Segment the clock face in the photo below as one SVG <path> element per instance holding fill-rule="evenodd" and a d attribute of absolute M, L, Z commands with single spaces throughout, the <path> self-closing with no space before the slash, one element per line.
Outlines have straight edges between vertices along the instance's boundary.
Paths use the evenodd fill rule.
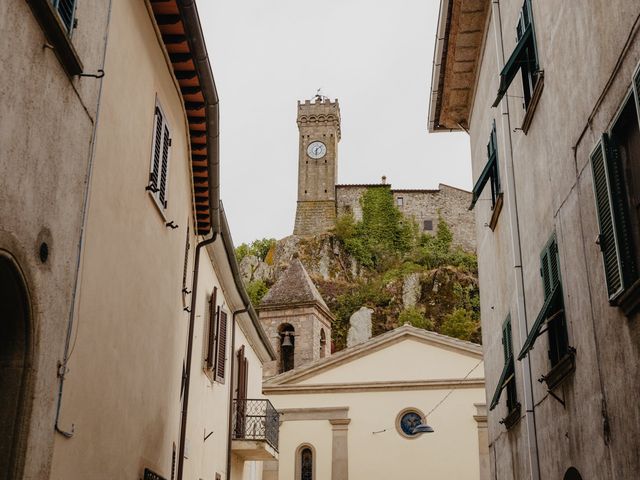
<path fill-rule="evenodd" d="M 327 151 L 326 145 L 319 141 L 314 141 L 308 145 L 307 150 L 307 154 L 310 158 L 315 159 L 319 159 L 325 156 Z"/>

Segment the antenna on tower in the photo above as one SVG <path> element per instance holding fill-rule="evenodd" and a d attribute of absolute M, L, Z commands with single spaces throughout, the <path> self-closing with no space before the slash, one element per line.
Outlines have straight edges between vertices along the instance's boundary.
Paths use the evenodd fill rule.
<path fill-rule="evenodd" d="M 322 92 L 322 87 L 319 87 L 316 91 L 316 93 L 314 97 L 315 100 L 320 100 L 321 102 L 325 100 L 329 100 L 329 98 L 323 95 Z"/>

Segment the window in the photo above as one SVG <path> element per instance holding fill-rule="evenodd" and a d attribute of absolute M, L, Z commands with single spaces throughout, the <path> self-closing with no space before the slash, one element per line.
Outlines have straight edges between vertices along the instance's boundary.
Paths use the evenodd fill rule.
<path fill-rule="evenodd" d="M 502 326 L 502 339 L 504 363 L 503 369 L 490 405 L 490 410 L 492 410 L 497 406 L 503 389 L 507 389 L 507 408 L 508 414 L 501 422 L 508 428 L 515 424 L 519 417 L 520 409 L 520 404 L 517 400 L 517 388 L 515 378 L 515 370 L 513 350 L 511 322 L 509 315 Z"/>
<path fill-rule="evenodd" d="M 404 205 L 404 201 L 403 197 L 397 197 L 396 199 L 396 203 L 398 207 L 402 207 Z"/>
<path fill-rule="evenodd" d="M 612 305 L 620 305 L 627 314 L 632 313 L 640 302 L 640 292 L 637 267 L 640 263 L 639 251 L 640 239 L 640 132 L 639 120 L 640 100 L 640 67 L 633 77 L 633 88 L 615 120 L 609 134 L 605 133 L 591 155 L 594 190 L 599 227 L 599 235 L 598 242 L 602 253 L 604 270 L 609 300 Z"/>
<path fill-rule="evenodd" d="M 216 325 L 219 314 L 219 307 L 217 307 L 217 287 L 214 286 L 210 299 L 209 306 L 209 318 L 208 327 L 207 346 L 205 362 L 206 369 L 212 370 L 214 366 L 215 358 L 214 352 L 215 346 Z"/>
<path fill-rule="evenodd" d="M 433 229 L 433 221 L 431 220 L 424 220 L 423 225 L 423 230 L 428 231 L 432 231 Z"/>
<path fill-rule="evenodd" d="M 301 450 L 300 455 L 300 480 L 313 480 L 313 453 L 311 449 L 306 447 Z"/>
<path fill-rule="evenodd" d="M 169 164 L 169 156 L 171 143 L 170 130 L 164 113 L 158 102 L 156 104 L 154 120 L 153 139 L 151 157 L 151 165 L 149 179 L 149 183 L 146 189 L 150 191 L 161 211 L 164 211 L 167 207 L 168 172 Z"/>
<path fill-rule="evenodd" d="M 57 12 L 61 20 L 69 35 L 70 35 L 74 26 L 76 4 L 76 0 L 50 0 L 54 8 Z"/>
<path fill-rule="evenodd" d="M 522 360 L 533 347 L 536 340 L 543 332 L 548 331 L 549 347 L 549 357 L 552 368 L 548 375 L 542 375 L 542 380 L 546 381 L 549 388 L 553 388 L 561 382 L 574 367 L 574 356 L 575 350 L 569 346 L 567 328 L 563 298 L 558 247 L 555 235 L 553 235 L 541 253 L 541 265 L 540 272 L 542 280 L 544 295 L 544 303 L 530 331 L 517 360 Z"/>
<path fill-rule="evenodd" d="M 519 71 L 521 72 L 523 88 L 524 104 L 525 109 L 529 109 L 535 99 L 539 83 L 541 89 L 542 83 L 537 81 L 542 78 L 539 68 L 536 43 L 532 13 L 531 0 L 525 0 L 516 29 L 516 35 L 517 43 L 515 48 L 500 74 L 500 84 L 497 97 L 492 106 L 496 107 L 506 93 L 513 80 Z"/>
<path fill-rule="evenodd" d="M 227 314 L 218 307 L 218 322 L 216 340 L 216 355 L 215 376 L 215 380 L 220 383 L 225 383 L 226 352 L 227 330 Z"/>
<path fill-rule="evenodd" d="M 497 143 L 497 137 L 495 121 L 494 120 L 487 147 L 487 162 L 472 190 L 472 202 L 469 209 L 473 209 L 488 182 L 491 186 L 491 206 L 493 213 L 490 225 L 492 231 L 495 227 L 498 216 L 502 207 L 502 196 L 501 189 L 498 166 Z"/>

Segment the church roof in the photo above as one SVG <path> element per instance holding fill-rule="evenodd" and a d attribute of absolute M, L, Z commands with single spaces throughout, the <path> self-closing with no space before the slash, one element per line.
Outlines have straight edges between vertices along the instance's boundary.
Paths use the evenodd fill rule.
<path fill-rule="evenodd" d="M 482 347 L 477 344 L 418 328 L 406 324 L 378 336 L 372 338 L 367 341 L 340 351 L 312 363 L 301 366 L 268 379 L 263 383 L 264 393 L 272 393 L 280 389 L 286 390 L 287 386 L 291 386 L 299 381 L 312 377 L 322 372 L 341 366 L 364 356 L 402 341 L 408 338 L 412 338 L 428 345 L 441 348 L 481 360 L 482 356 Z M 470 379 L 471 383 L 476 379 Z"/>
<path fill-rule="evenodd" d="M 260 304 L 260 308 L 315 303 L 322 309 L 329 313 L 330 311 L 319 292 L 313 283 L 301 261 L 297 258 L 293 258 L 287 270 L 280 277 L 263 298 Z"/>

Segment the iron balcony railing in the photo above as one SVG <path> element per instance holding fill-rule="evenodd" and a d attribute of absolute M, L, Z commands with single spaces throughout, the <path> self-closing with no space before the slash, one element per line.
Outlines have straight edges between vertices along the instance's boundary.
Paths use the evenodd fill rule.
<path fill-rule="evenodd" d="M 256 440 L 265 441 L 278 452 L 279 428 L 279 414 L 269 400 L 265 399 L 234 399 L 232 440 Z"/>

